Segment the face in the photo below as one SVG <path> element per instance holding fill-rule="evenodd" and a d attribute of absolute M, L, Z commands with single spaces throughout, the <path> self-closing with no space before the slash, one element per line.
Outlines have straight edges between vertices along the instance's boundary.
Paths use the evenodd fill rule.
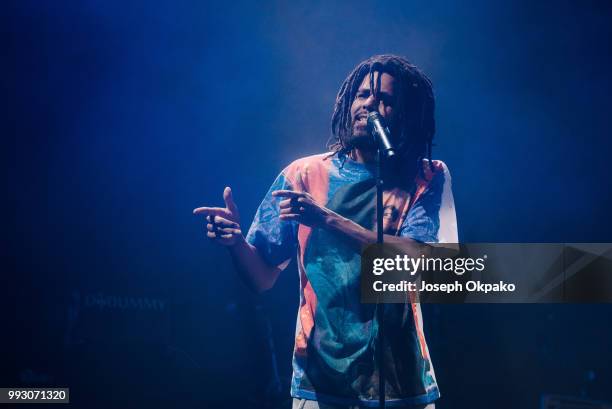
<path fill-rule="evenodd" d="M 363 149 L 375 149 L 376 145 L 367 128 L 367 116 L 369 112 L 378 111 L 388 124 L 391 131 L 393 131 L 396 116 L 394 109 L 396 98 L 395 92 L 396 84 L 395 78 L 386 73 L 382 73 L 380 80 L 380 88 L 377 93 L 376 98 L 370 88 L 370 76 L 366 75 L 358 89 L 354 100 L 351 107 L 352 133 L 348 141 L 354 146 Z M 379 72 L 373 72 L 375 87 L 378 80 Z"/>

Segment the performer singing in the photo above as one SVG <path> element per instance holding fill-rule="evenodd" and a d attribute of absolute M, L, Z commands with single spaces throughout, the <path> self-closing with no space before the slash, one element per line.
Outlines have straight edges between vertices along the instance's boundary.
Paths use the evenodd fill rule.
<path fill-rule="evenodd" d="M 398 158 L 387 162 L 383 170 L 384 190 L 384 242 L 389 243 L 457 243 L 456 219 L 448 169 L 443 162 L 431 159 L 432 140 L 435 131 L 433 90 L 429 78 L 404 58 L 393 55 L 376 55 L 360 63 L 343 82 L 336 99 L 331 124 L 334 139 L 329 152 L 296 160 L 284 169 L 273 183 L 257 211 L 246 238 L 242 234 L 238 210 L 229 187 L 223 191 L 226 208 L 200 207 L 193 211 L 206 217 L 207 237 L 228 248 L 237 269 L 248 285 L 256 291 L 263 291 L 272 287 L 279 274 L 297 254 L 297 264 L 300 277 L 300 301 L 297 317 L 291 390 L 294 408 L 345 408 L 378 406 L 378 372 L 374 349 L 378 329 L 374 305 L 360 303 L 360 250 L 363 245 L 376 242 L 375 177 L 377 144 L 367 127 L 367 114 L 377 110 L 389 126 Z M 389 304 L 385 311 L 385 400 L 388 407 L 433 408 L 433 403 L 440 395 L 424 335 L 420 305 L 413 302 Z"/>

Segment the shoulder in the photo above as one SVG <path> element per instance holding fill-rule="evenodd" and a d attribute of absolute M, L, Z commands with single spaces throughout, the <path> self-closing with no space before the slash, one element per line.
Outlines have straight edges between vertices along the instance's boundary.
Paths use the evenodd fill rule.
<path fill-rule="evenodd" d="M 301 177 L 307 176 L 314 173 L 327 172 L 331 165 L 333 160 L 331 151 L 326 153 L 323 153 L 304 157 L 297 159 L 290 163 L 282 172 L 285 176 L 291 179 L 299 175 Z"/>
<path fill-rule="evenodd" d="M 441 160 L 432 160 L 431 162 L 427 159 L 422 159 L 421 168 L 417 174 L 416 179 L 417 186 L 423 190 L 436 191 L 443 188 L 443 186 L 448 185 L 450 186 L 451 178 L 448 166 Z"/>
<path fill-rule="evenodd" d="M 448 167 L 444 161 L 440 160 L 432 160 L 431 162 L 427 159 L 423 159 L 421 165 L 422 166 L 421 170 L 422 170 L 418 176 L 418 178 L 425 182 L 428 182 L 438 178 L 450 179 L 450 172 Z"/>
<path fill-rule="evenodd" d="M 297 159 L 290 163 L 285 169 L 301 168 L 301 169 L 315 166 L 319 166 L 326 165 L 331 162 L 332 158 L 332 152 L 325 152 L 327 153 L 322 153 L 308 156 Z"/>

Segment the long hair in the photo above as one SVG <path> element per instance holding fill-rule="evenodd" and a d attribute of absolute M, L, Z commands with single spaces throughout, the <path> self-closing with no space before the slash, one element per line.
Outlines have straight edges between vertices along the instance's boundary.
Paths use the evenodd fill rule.
<path fill-rule="evenodd" d="M 422 166 L 417 166 L 424 158 L 428 158 L 432 167 L 431 156 L 433 138 L 435 131 L 435 121 L 434 117 L 435 101 L 431 80 L 419 69 L 404 58 L 394 55 L 375 55 L 357 65 L 344 81 L 337 95 L 331 122 L 332 137 L 328 147 L 333 154 L 344 155 L 353 149 L 349 142 L 352 131 L 351 107 L 359 87 L 366 75 L 369 75 L 371 92 L 376 93 L 380 87 L 380 78 L 382 73 L 387 73 L 395 78 L 397 99 L 394 108 L 397 112 L 398 118 L 398 127 L 395 138 L 399 156 L 404 161 L 410 161 L 422 171 Z M 380 73 L 375 84 L 375 70 Z"/>

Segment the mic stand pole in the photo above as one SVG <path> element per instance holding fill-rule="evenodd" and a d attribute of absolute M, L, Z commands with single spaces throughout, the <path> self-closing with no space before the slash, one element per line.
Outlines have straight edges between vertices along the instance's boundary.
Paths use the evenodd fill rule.
<path fill-rule="evenodd" d="M 384 312 L 385 306 L 384 302 L 381 303 L 379 294 L 379 299 L 376 308 L 376 320 L 378 324 L 378 333 L 376 343 L 376 358 L 379 374 L 379 408 L 385 409 L 385 385 L 384 362 Z M 378 156 L 376 176 L 376 210 L 377 232 L 377 245 L 382 245 L 384 241 L 383 230 L 383 219 L 384 215 L 383 202 L 383 191 L 382 168 L 383 152 L 379 147 L 378 152 Z"/>

